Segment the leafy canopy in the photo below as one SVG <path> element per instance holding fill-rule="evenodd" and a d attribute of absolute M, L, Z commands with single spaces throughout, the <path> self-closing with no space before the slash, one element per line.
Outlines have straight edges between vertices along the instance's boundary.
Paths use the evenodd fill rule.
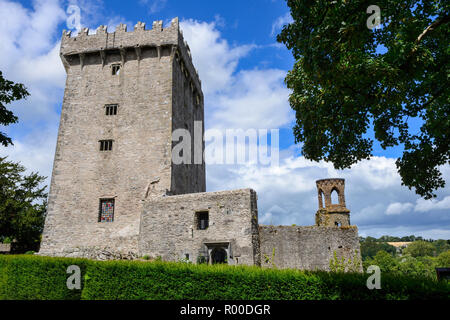
<path fill-rule="evenodd" d="M 46 178 L 35 173 L 24 175 L 25 168 L 19 164 L 12 162 L 0 157 L 0 238 L 10 238 L 16 241 L 15 245 L 18 251 L 38 250 L 45 219 L 47 193 L 45 192 L 46 186 L 40 186 Z"/>
<path fill-rule="evenodd" d="M 5 126 L 17 122 L 18 118 L 13 114 L 13 112 L 7 109 L 6 105 L 14 101 L 19 100 L 26 98 L 29 94 L 27 90 L 23 84 L 17 83 L 17 84 L 4 78 L 0 70 L 0 126 Z M 10 144 L 13 144 L 11 139 L 4 133 L 0 131 L 0 144 L 6 147 Z"/>
<path fill-rule="evenodd" d="M 433 256 L 436 249 L 435 247 L 432 243 L 424 241 L 415 241 L 407 246 L 402 252 L 405 254 L 409 254 L 413 257 L 428 256 Z"/>
<path fill-rule="evenodd" d="M 367 22 L 374 22 L 373 12 L 367 13 L 368 6 L 375 4 L 367 0 L 287 0 L 294 21 L 285 26 L 276 39 L 291 49 L 296 62 L 286 78 L 287 87 L 291 89 L 290 105 L 296 112 L 295 141 L 303 143 L 302 152 L 306 158 L 316 161 L 323 160 L 332 162 L 337 169 L 349 168 L 354 163 L 372 156 L 373 142 L 368 133 L 368 128 L 373 128 L 375 137 L 383 149 L 399 145 L 403 148 L 403 155 L 395 162 L 403 184 L 427 199 L 435 196 L 434 191 L 446 185 L 439 167 L 450 162 L 450 82 L 449 45 L 450 33 L 449 2 L 436 0 L 380 0 L 375 2 L 380 7 L 381 27 L 369 29 Z M 415 130 L 413 124 L 418 125 L 420 129 Z"/>

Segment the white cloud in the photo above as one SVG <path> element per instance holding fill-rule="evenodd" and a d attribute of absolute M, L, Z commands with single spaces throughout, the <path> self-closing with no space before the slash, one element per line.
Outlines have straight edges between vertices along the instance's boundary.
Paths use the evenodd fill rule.
<path fill-rule="evenodd" d="M 287 12 L 285 15 L 281 16 L 275 20 L 276 21 L 272 24 L 271 35 L 271 36 L 275 36 L 280 30 L 281 32 L 282 27 L 285 25 L 293 22 L 292 16 L 291 16 L 290 12 Z"/>
<path fill-rule="evenodd" d="M 422 198 L 417 199 L 415 204 L 407 202 L 408 203 L 398 203 L 400 202 L 391 203 L 386 210 L 386 214 L 400 214 L 414 210 L 416 212 L 427 212 L 431 211 L 440 210 L 450 209 L 450 196 L 446 196 L 441 200 L 437 200 L 433 199 L 431 200 L 426 200 Z"/>
<path fill-rule="evenodd" d="M 202 89 L 205 95 L 222 91 L 227 89 L 233 81 L 233 73 L 235 72 L 239 59 L 248 54 L 249 51 L 254 48 L 254 45 L 244 45 L 231 47 L 226 40 L 222 39 L 219 31 L 217 30 L 215 21 L 208 23 L 190 19 L 181 21 L 180 25 L 185 39 L 188 43 L 191 50 L 194 65 L 198 70 L 202 84 Z"/>
<path fill-rule="evenodd" d="M 61 62 L 59 54 L 60 46 L 60 42 L 57 42 L 49 51 L 35 57 L 28 57 L 25 59 L 21 59 L 15 63 L 15 73 L 19 79 L 27 79 L 27 83 L 41 86 L 45 85 L 59 88 L 63 88 L 66 74 L 65 73 L 64 68 Z"/>
<path fill-rule="evenodd" d="M 386 210 L 386 214 L 391 215 L 395 215 L 404 213 L 410 211 L 414 208 L 414 205 L 411 203 L 402 203 L 397 202 L 389 204 L 389 205 Z"/>
<path fill-rule="evenodd" d="M 439 201 L 437 200 L 430 200 L 418 199 L 415 207 L 414 210 L 420 212 L 425 212 L 433 210 L 439 210 L 450 209 L 450 196 L 446 196 L 445 198 Z"/>
<path fill-rule="evenodd" d="M 35 122 L 41 120 L 43 116 L 53 120 L 57 115 L 54 109 L 54 103 L 60 101 L 65 79 L 65 72 L 59 57 L 59 39 L 55 38 L 58 24 L 64 21 L 65 17 L 64 10 L 59 7 L 59 2 L 55 0 L 41 0 L 33 2 L 33 10 L 26 9 L 19 4 L 8 1 L 0 0 L 0 37 L 2 41 L 2 49 L 0 53 L 0 67 L 6 79 L 25 84 L 31 95 L 27 100 L 20 101 L 12 105 L 12 111 L 19 116 L 19 120 L 23 125 L 28 120 Z"/>
<path fill-rule="evenodd" d="M 57 132 L 57 123 L 55 122 L 53 126 L 40 131 L 39 134 L 31 134 L 24 137 L 19 140 L 14 139 L 13 141 L 14 145 L 4 148 L 0 148 L 0 156 L 3 157 L 7 156 L 7 160 L 15 162 L 19 162 L 26 168 L 28 173 L 33 172 L 38 172 L 39 174 L 48 178 L 46 182 L 49 185 L 56 144 Z"/>
<path fill-rule="evenodd" d="M 10 64 L 12 61 L 26 57 L 34 57 L 46 52 L 54 45 L 53 38 L 57 30 L 57 25 L 65 19 L 65 13 L 59 6 L 59 1 L 55 0 L 38 0 L 33 2 L 33 10 L 29 10 L 14 2 L 2 0 L 0 2 L 0 36 L 2 40 L 2 50 L 0 53 L 0 59 L 3 64 Z M 7 55 L 12 53 L 21 54 L 21 56 L 13 55 Z"/>
<path fill-rule="evenodd" d="M 208 23 L 190 19 L 181 22 L 183 33 L 191 49 L 194 64 L 197 68 L 201 79 L 205 96 L 206 114 L 206 128 L 240 128 L 244 129 L 251 128 L 265 128 L 269 129 L 282 127 L 288 125 L 292 120 L 293 113 L 289 106 L 288 101 L 289 92 L 283 82 L 287 71 L 276 69 L 244 69 L 237 72 L 238 63 L 240 59 L 250 54 L 251 50 L 257 49 L 257 45 L 249 44 L 231 46 L 226 40 L 222 38 L 215 21 Z"/>
<path fill-rule="evenodd" d="M 291 122 L 293 114 L 288 103 L 289 90 L 284 86 L 283 81 L 287 72 L 276 69 L 254 69 L 241 71 L 232 79 L 234 80 L 225 94 L 219 95 L 214 102 L 210 102 L 211 107 L 215 109 L 214 114 L 210 117 L 213 125 L 219 128 L 279 128 L 285 126 Z"/>

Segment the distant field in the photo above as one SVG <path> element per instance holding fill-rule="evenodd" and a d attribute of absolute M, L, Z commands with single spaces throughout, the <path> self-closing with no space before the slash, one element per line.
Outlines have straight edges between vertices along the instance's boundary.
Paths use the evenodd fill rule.
<path fill-rule="evenodd" d="M 264 269 L 257 267 L 218 265 L 211 266 L 180 263 L 133 261 L 95 261 L 84 259 L 43 257 L 28 255 L 0 255 L 0 299 L 155 299 L 159 300 L 182 299 L 210 299 L 247 300 L 256 299 L 279 300 L 327 300 L 331 299 L 361 300 L 436 299 L 450 299 L 450 284 L 443 282 L 439 283 L 428 278 L 422 278 L 384 274 L 381 275 L 381 289 L 370 290 L 365 286 L 369 274 L 313 272 L 290 270 Z M 81 270 L 81 289 L 69 290 L 66 285 L 69 275 L 66 271 L 70 265 L 78 265 Z"/>

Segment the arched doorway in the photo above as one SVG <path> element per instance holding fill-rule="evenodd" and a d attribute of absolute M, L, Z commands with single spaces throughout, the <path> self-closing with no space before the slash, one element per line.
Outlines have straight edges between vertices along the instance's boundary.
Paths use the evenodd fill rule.
<path fill-rule="evenodd" d="M 225 249 L 221 248 L 214 248 L 211 252 L 211 260 L 212 264 L 216 264 L 227 263 L 227 253 Z"/>

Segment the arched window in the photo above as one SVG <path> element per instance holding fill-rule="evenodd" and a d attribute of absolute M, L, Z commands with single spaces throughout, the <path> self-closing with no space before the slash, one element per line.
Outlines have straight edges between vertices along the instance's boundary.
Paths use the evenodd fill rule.
<path fill-rule="evenodd" d="M 331 204 L 338 204 L 339 202 L 339 198 L 338 191 L 335 189 L 333 189 L 331 193 Z"/>
<path fill-rule="evenodd" d="M 320 208 L 324 208 L 325 207 L 324 202 L 324 194 L 322 190 L 319 190 L 319 206 Z"/>

